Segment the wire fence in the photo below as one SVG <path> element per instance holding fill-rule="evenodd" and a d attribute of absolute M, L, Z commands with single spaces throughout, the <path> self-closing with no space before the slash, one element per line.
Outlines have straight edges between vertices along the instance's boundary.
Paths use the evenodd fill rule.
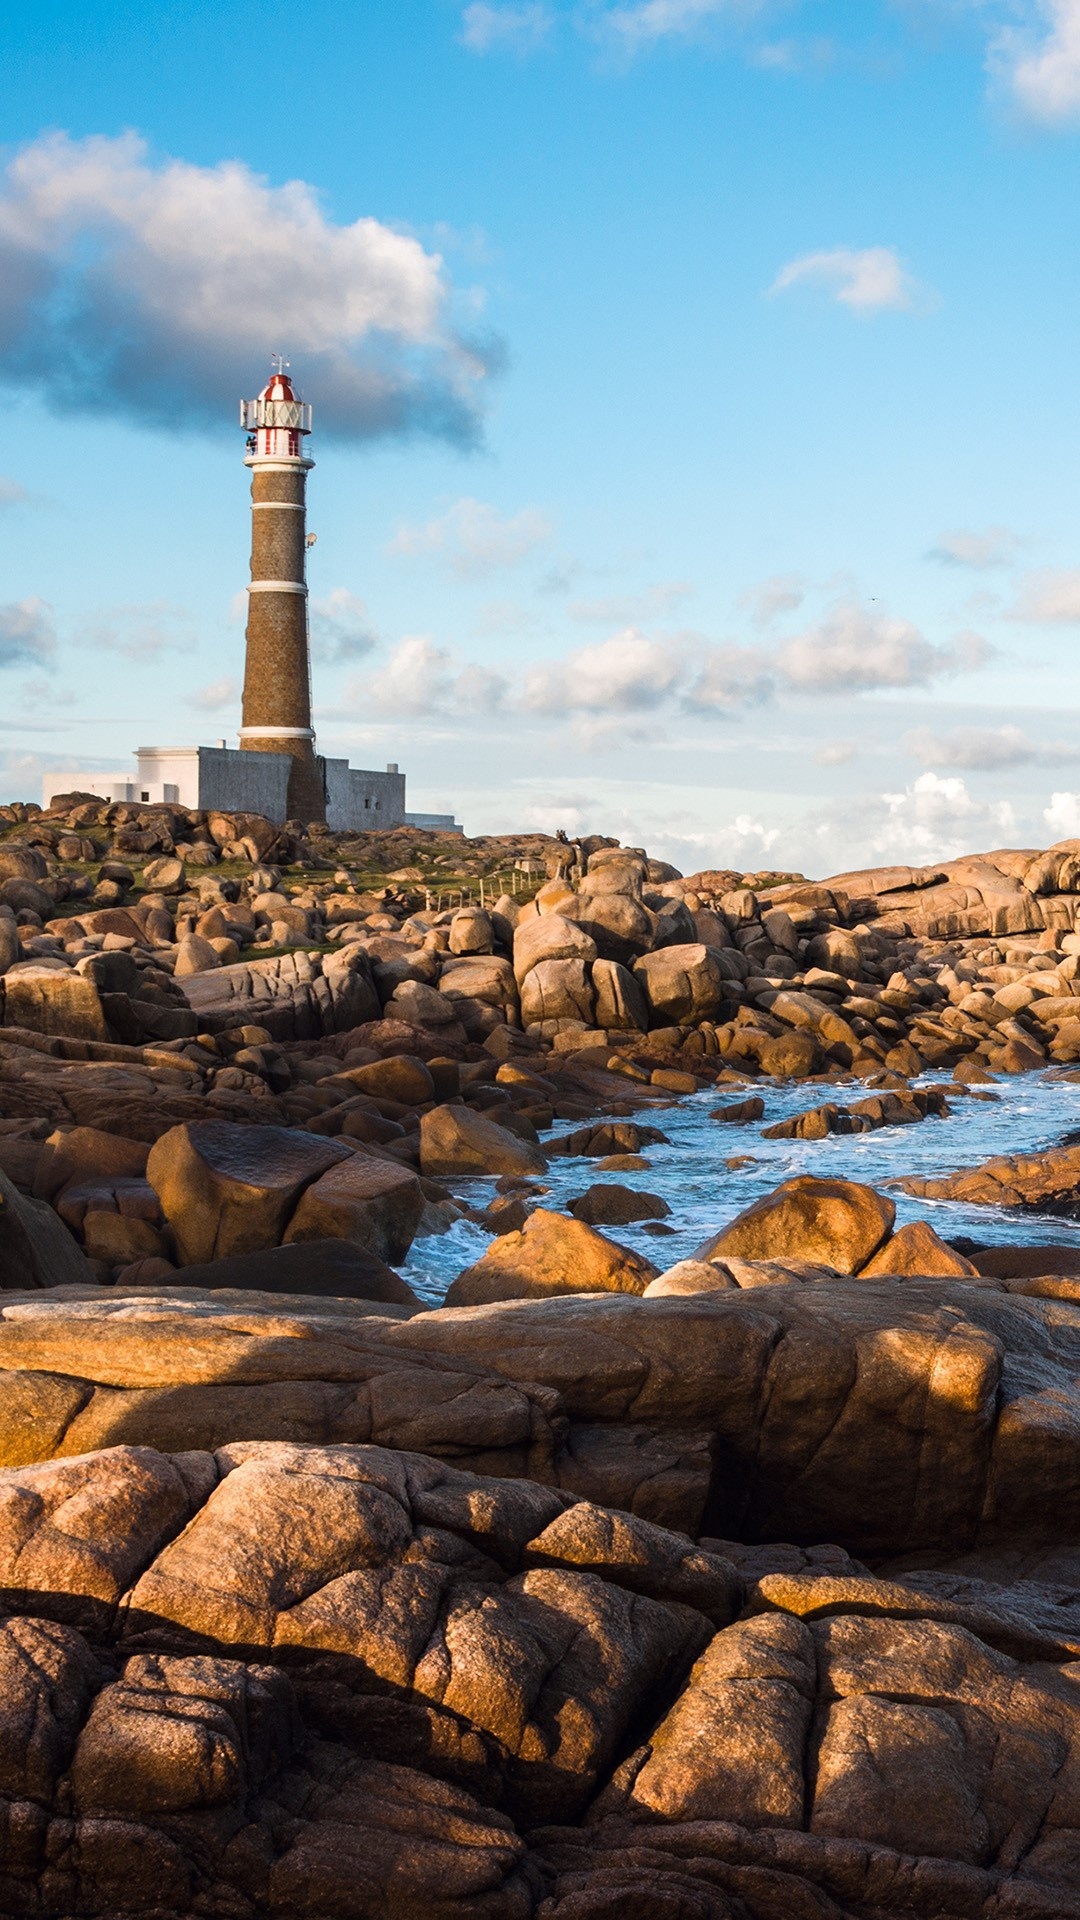
<path fill-rule="evenodd" d="M 514 869 L 513 871 L 478 877 L 475 887 L 440 889 L 425 888 L 425 912 L 437 912 L 476 905 L 485 910 L 505 894 L 517 900 L 522 893 L 532 891 L 542 876 L 525 869 Z"/>

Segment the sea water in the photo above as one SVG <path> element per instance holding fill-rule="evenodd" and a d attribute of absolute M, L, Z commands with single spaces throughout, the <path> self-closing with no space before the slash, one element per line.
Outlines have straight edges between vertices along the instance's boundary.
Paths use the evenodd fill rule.
<path fill-rule="evenodd" d="M 611 1237 L 646 1256 L 660 1271 L 693 1254 L 703 1241 L 784 1180 L 798 1174 L 852 1179 L 889 1191 L 897 1206 L 897 1224 L 926 1218 L 946 1240 L 963 1235 L 979 1241 L 1080 1244 L 1080 1224 L 1048 1213 L 915 1199 L 889 1184 L 906 1175 L 934 1178 L 1000 1155 L 1043 1151 L 1080 1123 L 1080 1083 L 1051 1071 L 997 1080 L 991 1100 L 950 1096 L 950 1117 L 813 1141 L 762 1139 L 762 1130 L 826 1100 L 840 1106 L 867 1097 L 863 1084 L 712 1087 L 661 1108 L 645 1108 L 630 1118 L 663 1131 L 669 1143 L 644 1149 L 649 1168 L 630 1172 L 598 1172 L 595 1160 L 555 1157 L 539 1184 L 548 1190 L 540 1204 L 559 1210 L 595 1182 L 615 1183 L 661 1196 L 671 1209 L 663 1235 L 646 1230 L 643 1223 L 605 1229 Z M 417 1239 L 402 1273 L 427 1305 L 440 1305 L 450 1282 L 491 1245 L 491 1236 L 464 1219 L 445 1234 Z M 763 1120 L 739 1125 L 714 1121 L 711 1111 L 755 1094 L 765 1101 Z M 475 1207 L 485 1207 L 495 1191 L 494 1179 L 454 1180 L 454 1192 Z M 575 1130 L 581 1122 L 558 1124 L 544 1140 Z M 916 1085 L 943 1084 L 947 1074 L 925 1075 Z"/>

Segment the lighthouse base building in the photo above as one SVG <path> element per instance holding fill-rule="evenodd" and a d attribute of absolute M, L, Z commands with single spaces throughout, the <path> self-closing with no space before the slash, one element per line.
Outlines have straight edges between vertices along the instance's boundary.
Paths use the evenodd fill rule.
<path fill-rule="evenodd" d="M 47 809 L 55 796 L 79 790 L 113 802 L 174 804 L 193 809 L 259 813 L 278 826 L 289 818 L 290 755 L 230 748 L 220 741 L 213 746 L 145 747 L 137 749 L 133 768 L 106 772 L 77 769 L 48 774 L 43 781 L 43 804 Z M 462 834 L 463 830 L 452 814 L 411 813 L 406 810 L 406 777 L 393 762 L 382 771 L 351 768 L 346 760 L 315 757 L 324 779 L 325 807 L 319 816 L 334 831 L 376 830 L 404 826 Z"/>
<path fill-rule="evenodd" d="M 101 774 L 75 770 L 48 775 L 43 785 L 46 807 L 55 795 L 78 790 L 113 800 L 148 804 L 172 802 L 193 809 L 257 812 L 278 825 L 290 819 L 342 831 L 413 826 L 461 833 L 452 815 L 407 814 L 404 777 L 395 763 L 382 772 L 352 768 L 347 761 L 317 754 L 312 718 L 306 556 L 314 537 L 306 534 L 306 481 L 313 464 L 303 447 L 311 428 L 311 407 L 298 399 L 279 355 L 273 375 L 256 400 L 240 402 L 241 424 L 247 433 L 245 464 L 251 472 L 252 536 L 240 746 L 138 748 L 134 771 Z"/>

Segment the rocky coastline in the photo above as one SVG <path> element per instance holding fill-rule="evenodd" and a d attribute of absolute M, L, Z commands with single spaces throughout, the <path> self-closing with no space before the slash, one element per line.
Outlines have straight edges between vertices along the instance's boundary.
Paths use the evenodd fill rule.
<path fill-rule="evenodd" d="M 806 1141 L 954 1121 L 1016 1075 L 1069 1077 L 1080 1065 L 1080 842 L 828 878 L 676 870 L 607 839 L 355 834 L 69 796 L 50 809 L 0 807 L 0 1914 L 32 1920 L 789 1920 L 1063 1920 L 1080 1913 L 1080 1254 L 1080 1148 L 1066 1138 L 969 1167 L 878 1182 L 797 1174 L 739 1211 L 724 1204 L 691 1259 L 664 1258 L 671 1206 L 638 1179 L 683 1101 L 707 1096 L 717 1164 L 746 1138 Z M 412 1248 L 467 1221 L 484 1239 L 433 1309 L 400 1272 Z M 996 1220 L 1059 1217 L 1060 1244 L 995 1243 Z M 985 1239 L 950 1236 L 935 1205 L 986 1208 Z M 795 1083 L 800 1109 L 766 1128 L 764 1093 Z M 565 1206 L 553 1204 L 548 1175 L 568 1160 L 579 1178 Z M 900 1191 L 929 1215 L 897 1222 Z"/>

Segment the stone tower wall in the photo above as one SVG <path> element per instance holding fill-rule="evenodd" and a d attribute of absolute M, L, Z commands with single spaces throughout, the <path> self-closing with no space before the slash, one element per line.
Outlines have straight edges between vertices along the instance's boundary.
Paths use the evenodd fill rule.
<path fill-rule="evenodd" d="M 252 465 L 252 531 L 251 578 L 257 589 L 249 594 L 242 728 L 311 729 L 311 710 L 307 602 L 305 582 L 305 466 Z M 309 731 L 305 737 L 265 734 L 241 739 L 242 749 L 290 755 L 292 763 L 288 795 L 289 816 L 307 821 L 325 819 L 324 777 Z M 282 582 L 278 589 L 258 585 L 269 581 Z"/>

